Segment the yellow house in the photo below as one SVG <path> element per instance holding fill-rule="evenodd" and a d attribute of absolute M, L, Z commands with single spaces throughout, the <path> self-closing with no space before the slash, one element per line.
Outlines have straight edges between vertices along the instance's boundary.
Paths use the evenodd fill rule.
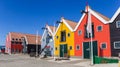
<path fill-rule="evenodd" d="M 61 22 L 59 24 L 54 36 L 54 40 L 55 46 L 54 44 L 55 52 L 55 56 L 62 57 L 70 56 L 74 56 L 74 48 L 75 50 L 74 43 L 74 31 L 73 31 L 75 27 L 77 24 L 78 23 L 62 18 L 61 17 Z"/>

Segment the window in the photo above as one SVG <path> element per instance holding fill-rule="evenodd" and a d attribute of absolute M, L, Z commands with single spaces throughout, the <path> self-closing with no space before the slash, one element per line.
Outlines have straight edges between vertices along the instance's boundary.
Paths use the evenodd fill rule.
<path fill-rule="evenodd" d="M 18 40 L 21 41 L 21 39 Z"/>
<path fill-rule="evenodd" d="M 11 39 L 14 40 L 14 38 Z"/>
<path fill-rule="evenodd" d="M 58 36 L 56 36 L 56 39 L 58 39 Z"/>
<path fill-rule="evenodd" d="M 106 43 L 102 43 L 101 45 L 101 49 L 106 49 L 107 48 Z"/>
<path fill-rule="evenodd" d="M 18 40 L 16 37 L 16 42 Z"/>
<path fill-rule="evenodd" d="M 98 32 L 102 31 L 102 26 L 97 26 L 97 30 Z"/>
<path fill-rule="evenodd" d="M 115 43 L 114 41 L 114 49 L 120 49 L 120 41 L 116 41 Z"/>
<path fill-rule="evenodd" d="M 61 42 L 65 42 L 66 40 L 66 32 L 65 31 L 61 31 Z"/>
<path fill-rule="evenodd" d="M 70 33 L 68 33 L 68 37 L 70 37 Z"/>
<path fill-rule="evenodd" d="M 81 35 L 82 33 L 82 31 L 80 29 L 78 32 L 78 35 Z"/>
<path fill-rule="evenodd" d="M 57 47 L 54 49 L 57 50 Z"/>
<path fill-rule="evenodd" d="M 70 46 L 70 50 L 72 50 L 72 46 Z"/>
<path fill-rule="evenodd" d="M 76 50 L 80 50 L 80 46 L 78 44 L 76 47 Z"/>
<path fill-rule="evenodd" d="M 120 28 L 120 20 L 118 21 L 116 21 L 116 28 Z"/>
<path fill-rule="evenodd" d="M 85 29 L 84 37 L 87 38 L 91 38 L 90 32 L 89 34 L 87 30 L 86 27 L 87 29 L 87 25 L 88 24 L 84 25 L 84 31 Z M 92 22 L 92 36 L 94 39 L 94 24 Z"/>

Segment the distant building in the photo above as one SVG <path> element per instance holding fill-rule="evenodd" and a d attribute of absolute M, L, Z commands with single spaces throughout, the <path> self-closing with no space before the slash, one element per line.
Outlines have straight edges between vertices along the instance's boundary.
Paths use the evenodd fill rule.
<path fill-rule="evenodd" d="M 5 52 L 10 54 L 13 53 L 29 53 L 33 51 L 34 53 L 36 50 L 36 35 L 29 34 L 25 34 L 13 32 L 9 32 L 9 33 L 6 38 L 6 44 L 5 48 L 6 46 Z M 37 43 L 38 47 L 38 52 L 40 49 L 40 40 L 41 36 L 38 36 L 38 45 Z"/>
<path fill-rule="evenodd" d="M 46 54 L 48 56 L 53 56 L 54 54 L 54 33 L 56 29 L 56 27 L 47 25 L 46 26 L 44 30 L 44 32 L 41 39 L 41 49 L 43 50 L 42 54 Z"/>

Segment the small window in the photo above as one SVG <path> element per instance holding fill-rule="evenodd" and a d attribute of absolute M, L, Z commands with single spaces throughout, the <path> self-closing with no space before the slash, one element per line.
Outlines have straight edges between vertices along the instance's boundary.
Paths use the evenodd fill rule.
<path fill-rule="evenodd" d="M 54 49 L 57 50 L 57 47 Z"/>
<path fill-rule="evenodd" d="M 16 37 L 16 42 L 18 40 Z"/>
<path fill-rule="evenodd" d="M 80 46 L 78 44 L 76 47 L 76 50 L 80 50 Z"/>
<path fill-rule="evenodd" d="M 18 40 L 21 41 L 21 39 Z"/>
<path fill-rule="evenodd" d="M 116 21 L 116 27 L 119 28 L 120 28 L 120 20 L 118 21 Z"/>
<path fill-rule="evenodd" d="M 11 39 L 14 40 L 14 38 Z"/>
<path fill-rule="evenodd" d="M 68 33 L 68 37 L 70 37 L 70 33 Z"/>
<path fill-rule="evenodd" d="M 106 49 L 107 48 L 106 43 L 102 43 L 101 45 L 101 49 Z"/>
<path fill-rule="evenodd" d="M 72 46 L 70 46 L 70 50 L 72 50 Z"/>
<path fill-rule="evenodd" d="M 58 36 L 56 36 L 56 39 L 58 39 Z"/>
<path fill-rule="evenodd" d="M 82 33 L 82 31 L 80 29 L 78 32 L 78 35 L 81 35 Z"/>
<path fill-rule="evenodd" d="M 114 49 L 120 49 L 120 41 L 116 41 L 118 42 L 114 42 Z"/>
<path fill-rule="evenodd" d="M 102 26 L 98 26 L 97 29 L 98 33 L 100 31 L 102 31 Z"/>

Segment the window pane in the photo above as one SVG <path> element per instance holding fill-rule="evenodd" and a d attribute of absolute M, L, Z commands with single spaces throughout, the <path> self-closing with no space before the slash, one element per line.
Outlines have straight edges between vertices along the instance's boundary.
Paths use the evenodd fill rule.
<path fill-rule="evenodd" d="M 106 43 L 103 43 L 101 46 L 102 49 L 105 49 L 106 47 Z"/>
<path fill-rule="evenodd" d="M 120 49 L 120 42 L 115 42 L 114 48 L 119 49 Z"/>
<path fill-rule="evenodd" d="M 102 26 L 98 26 L 97 29 L 98 31 L 102 31 Z"/>

